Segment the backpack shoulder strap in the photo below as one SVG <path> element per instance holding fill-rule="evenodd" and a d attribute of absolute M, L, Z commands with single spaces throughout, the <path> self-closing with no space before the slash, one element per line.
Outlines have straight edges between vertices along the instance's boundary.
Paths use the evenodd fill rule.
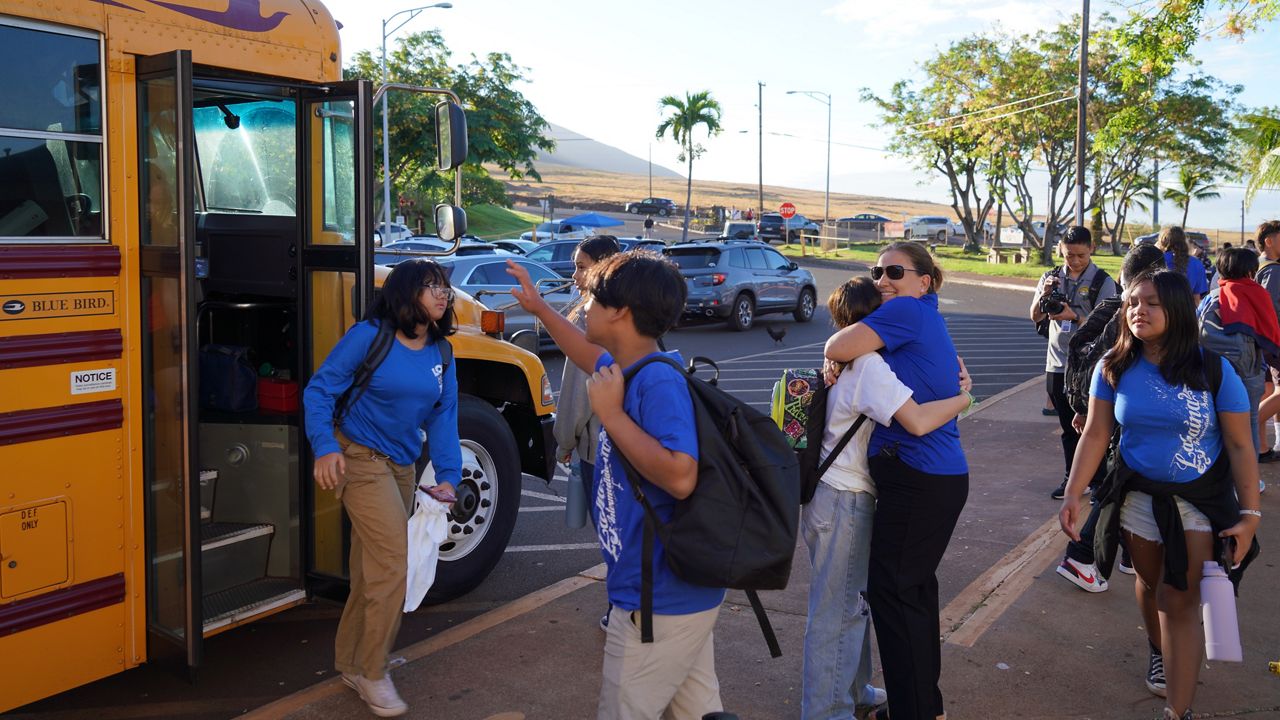
<path fill-rule="evenodd" d="M 1096 304 L 1102 287 L 1109 278 L 1109 276 L 1103 268 L 1098 268 L 1091 282 L 1088 294 L 1091 310 Z"/>
<path fill-rule="evenodd" d="M 822 477 L 847 445 L 865 423 L 868 418 L 866 414 L 860 414 L 844 434 L 828 456 L 822 462 L 819 466 L 816 473 L 818 480 Z"/>
<path fill-rule="evenodd" d="M 1222 356 L 1212 350 L 1201 348 L 1204 368 L 1205 378 L 1212 393 L 1215 401 L 1220 390 L 1223 378 L 1222 367 Z"/>
<path fill-rule="evenodd" d="M 388 355 L 395 339 L 395 327 L 393 323 L 383 320 L 362 361 L 353 374 L 353 382 L 339 398 L 335 404 L 333 418 L 335 428 L 340 425 L 350 407 L 363 395 L 376 371 Z"/>

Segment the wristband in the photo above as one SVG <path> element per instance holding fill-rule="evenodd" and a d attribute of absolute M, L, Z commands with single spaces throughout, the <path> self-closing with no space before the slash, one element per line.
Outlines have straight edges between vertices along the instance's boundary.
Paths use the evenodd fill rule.
<path fill-rule="evenodd" d="M 1249 509 L 1241 509 L 1238 513 L 1242 516 L 1246 515 L 1261 518 L 1262 514 L 1261 510 Z"/>
<path fill-rule="evenodd" d="M 972 409 L 977 402 L 973 394 L 969 391 L 964 391 L 970 401 L 966 409 L 966 412 Z"/>

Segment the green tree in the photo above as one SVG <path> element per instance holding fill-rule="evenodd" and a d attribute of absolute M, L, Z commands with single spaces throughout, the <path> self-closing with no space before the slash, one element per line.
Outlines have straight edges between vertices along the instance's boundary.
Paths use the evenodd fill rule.
<path fill-rule="evenodd" d="M 497 167 L 514 180 L 527 176 L 541 180 L 533 164 L 539 150 L 554 149 L 554 143 L 547 135 L 550 126 L 516 87 L 525 80 L 525 72 L 507 53 L 491 53 L 481 58 L 473 55 L 468 63 L 453 64 L 451 53 L 438 31 L 426 31 L 405 36 L 387 58 L 389 82 L 450 89 L 459 95 L 467 111 L 469 156 L 462 168 L 464 202 L 509 205 L 503 183 L 491 176 L 485 165 Z M 433 106 L 439 98 L 395 91 L 388 94 L 389 108 L 390 173 L 396 197 L 412 198 L 420 212 L 427 215 L 432 204 L 452 197 L 452 176 L 439 173 L 434 167 L 435 147 Z M 381 59 L 369 50 L 357 52 L 344 72 L 346 79 L 366 79 L 381 83 Z M 377 141 L 383 141 L 379 127 Z"/>
<path fill-rule="evenodd" d="M 1190 57 L 1195 43 L 1205 32 L 1213 32 L 1238 37 L 1257 30 L 1262 23 L 1280 16 L 1280 0 L 1156 0 L 1142 3 L 1132 13 L 1120 32 L 1121 42 L 1131 51 L 1122 70 L 1129 84 L 1145 84 L 1153 78 L 1163 78 L 1172 74 L 1180 62 Z M 1153 3 L 1155 12 L 1148 11 Z"/>
<path fill-rule="evenodd" d="M 706 90 L 693 93 L 686 92 L 683 100 L 671 94 L 660 99 L 658 107 L 668 113 L 656 130 L 656 138 L 663 139 L 668 133 L 682 148 L 679 159 L 688 163 L 686 198 L 682 236 L 682 242 L 687 241 L 691 208 L 692 165 L 695 158 L 701 155 L 705 148 L 694 142 L 694 133 L 698 126 L 704 126 L 708 137 L 718 134 L 721 130 L 721 106 Z"/>
<path fill-rule="evenodd" d="M 1184 165 L 1179 168 L 1177 186 L 1164 189 L 1163 198 L 1172 202 L 1184 210 L 1181 225 L 1185 228 L 1191 202 L 1219 198 L 1220 194 L 1210 175 L 1203 171 L 1193 167 Z"/>
<path fill-rule="evenodd" d="M 1247 181 L 1246 202 L 1251 203 L 1258 190 L 1269 188 L 1280 188 L 1280 108 L 1264 108 L 1242 116 L 1236 134 L 1242 172 Z"/>

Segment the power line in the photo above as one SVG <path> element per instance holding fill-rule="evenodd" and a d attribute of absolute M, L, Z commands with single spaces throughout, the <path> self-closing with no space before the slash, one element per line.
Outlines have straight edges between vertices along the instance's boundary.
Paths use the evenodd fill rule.
<path fill-rule="evenodd" d="M 989 112 L 1011 106 L 1033 101 L 1045 97 L 1064 94 L 1060 91 L 1051 91 L 1034 96 L 1017 100 L 987 108 L 941 118 L 938 118 L 906 125 L 904 127 L 909 128 L 924 125 L 934 125 L 956 119 Z M 1070 95 L 1074 98 L 1074 90 Z"/>

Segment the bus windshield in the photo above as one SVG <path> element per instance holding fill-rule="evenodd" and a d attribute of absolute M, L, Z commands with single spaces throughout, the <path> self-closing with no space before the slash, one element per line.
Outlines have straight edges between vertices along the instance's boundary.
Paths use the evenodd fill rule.
<path fill-rule="evenodd" d="M 213 212 L 295 216 L 297 204 L 296 102 L 290 100 L 238 100 L 223 98 L 200 98 L 193 113 L 193 119 L 204 209 Z"/>

